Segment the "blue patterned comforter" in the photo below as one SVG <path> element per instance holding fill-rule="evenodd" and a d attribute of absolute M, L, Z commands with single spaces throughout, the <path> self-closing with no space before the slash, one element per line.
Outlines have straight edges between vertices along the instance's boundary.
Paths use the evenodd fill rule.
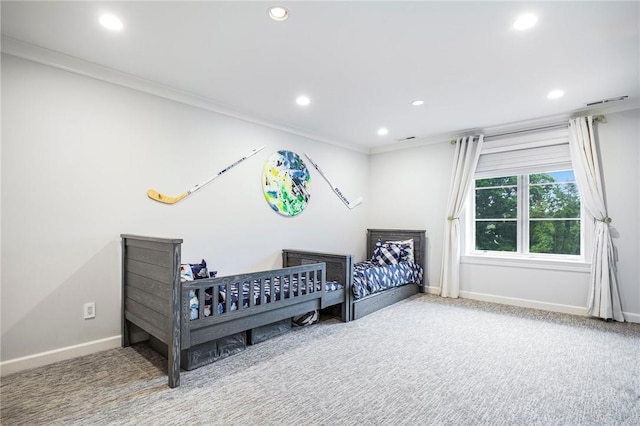
<path fill-rule="evenodd" d="M 298 281 L 296 277 L 293 277 L 292 284 L 290 285 L 288 276 L 284 276 L 284 286 L 281 285 L 279 276 L 274 279 L 274 300 L 279 300 L 283 297 L 288 299 L 290 290 L 294 295 L 298 296 Z M 191 290 L 189 296 L 190 296 L 191 320 L 199 319 L 199 301 L 195 290 Z M 218 314 L 224 313 L 226 308 L 226 287 L 222 285 L 218 285 L 218 301 L 217 310 Z M 211 307 L 213 300 L 212 293 L 213 287 L 205 288 L 205 295 L 204 316 L 207 317 L 211 315 Z M 238 309 L 238 290 L 239 284 L 235 283 L 231 287 L 230 311 L 234 311 Z M 250 289 L 250 283 L 245 281 L 242 285 L 242 307 L 249 307 Z M 342 284 L 333 281 L 327 281 L 325 284 L 325 292 L 334 291 L 345 288 Z M 254 304 L 260 304 L 260 284 L 257 280 L 253 282 L 253 290 Z M 270 302 L 271 298 L 271 287 L 269 279 L 264 281 L 265 290 L 264 303 Z M 305 294 L 307 290 L 304 276 L 300 288 L 301 294 Z M 316 279 L 315 286 L 315 291 L 321 291 L 321 281 Z"/>
<path fill-rule="evenodd" d="M 392 265 L 381 266 L 377 263 L 369 261 L 355 263 L 352 289 L 354 298 L 359 299 L 385 290 L 389 288 L 396 287 L 409 283 L 418 283 L 422 282 L 423 272 L 423 268 L 418 264 L 411 262 L 402 262 Z"/>

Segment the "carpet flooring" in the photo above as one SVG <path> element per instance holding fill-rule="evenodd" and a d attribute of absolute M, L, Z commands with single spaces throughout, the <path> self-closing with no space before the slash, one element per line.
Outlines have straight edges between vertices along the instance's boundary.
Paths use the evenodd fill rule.
<path fill-rule="evenodd" d="M 181 374 L 181 386 L 175 389 L 167 388 L 166 361 L 144 344 L 114 349 L 2 377 L 0 422 L 4 425 L 435 425 L 640 425 L 640 324 L 607 322 L 595 319 L 461 299 L 445 299 L 431 295 L 417 295 L 348 324 L 332 319 L 293 331 L 250 347 L 240 353 L 201 368 Z"/>

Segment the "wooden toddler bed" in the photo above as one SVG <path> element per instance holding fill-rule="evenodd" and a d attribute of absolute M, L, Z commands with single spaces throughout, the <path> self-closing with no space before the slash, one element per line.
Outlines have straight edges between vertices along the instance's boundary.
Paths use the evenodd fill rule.
<path fill-rule="evenodd" d="M 182 239 L 159 238 L 122 234 L 122 345 L 126 346 L 145 339 L 156 340 L 165 345 L 168 362 L 168 383 L 171 389 L 180 385 L 180 367 L 185 365 L 185 359 L 197 359 L 200 366 L 210 358 L 211 343 L 228 336 L 239 336 L 243 340 L 246 332 L 296 316 L 335 305 L 346 305 L 347 293 L 343 287 L 329 289 L 326 280 L 326 265 L 321 262 L 310 262 L 280 269 L 243 274 L 235 276 L 211 278 L 182 282 L 180 272 Z M 342 321 L 349 320 L 347 308 L 343 307 Z M 187 364 L 185 369 L 192 369 Z"/>
<path fill-rule="evenodd" d="M 298 250 L 284 250 L 283 255 L 283 266 L 296 265 L 321 261 L 326 263 L 328 278 L 344 283 L 347 291 L 347 302 L 344 307 L 350 320 L 354 320 L 418 293 L 426 286 L 426 234 L 424 230 L 368 229 L 366 247 L 368 259 L 373 259 L 377 242 L 405 242 L 411 240 L 413 247 L 413 263 L 420 266 L 421 272 L 414 274 L 405 282 L 396 282 L 392 286 L 375 288 L 370 293 L 359 289 L 361 282 L 366 280 L 366 271 L 373 262 L 369 261 L 354 263 L 354 255 L 344 255 Z M 406 262 L 400 261 L 391 273 L 398 274 L 397 267 L 406 267 Z"/>

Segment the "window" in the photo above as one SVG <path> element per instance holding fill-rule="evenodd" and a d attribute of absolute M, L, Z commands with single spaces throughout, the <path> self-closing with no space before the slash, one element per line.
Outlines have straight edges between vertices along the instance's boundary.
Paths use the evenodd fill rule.
<path fill-rule="evenodd" d="M 474 189 L 466 213 L 468 227 L 466 248 L 469 253 L 491 252 L 506 255 L 524 255 L 543 258 L 551 256 L 582 256 L 583 227 L 581 203 L 571 163 L 567 128 L 548 130 L 493 138 L 485 141 L 476 172 Z"/>
<path fill-rule="evenodd" d="M 488 178 L 480 178 L 475 180 L 474 214 L 475 250 L 532 254 L 581 255 L 581 210 L 580 199 L 572 169 L 554 172 L 534 173 Z"/>

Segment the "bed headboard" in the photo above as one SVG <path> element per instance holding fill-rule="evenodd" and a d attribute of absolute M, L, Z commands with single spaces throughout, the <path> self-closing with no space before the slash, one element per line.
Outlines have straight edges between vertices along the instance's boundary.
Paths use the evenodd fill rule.
<path fill-rule="evenodd" d="M 325 262 L 326 266 L 326 281 L 337 281 L 341 283 L 346 283 L 351 281 L 349 274 L 353 267 L 353 255 L 346 255 L 320 252 L 295 250 L 289 249 L 283 249 L 283 267 L 287 267 Z"/>
<path fill-rule="evenodd" d="M 415 262 L 422 266 L 424 271 L 422 285 L 427 286 L 427 276 L 428 274 L 426 264 L 427 257 L 426 246 L 426 230 L 412 230 L 390 229 L 367 229 L 367 234 L 366 255 L 367 259 L 371 258 L 377 241 L 382 240 L 393 241 L 413 239 L 414 243 L 414 252 Z"/>

